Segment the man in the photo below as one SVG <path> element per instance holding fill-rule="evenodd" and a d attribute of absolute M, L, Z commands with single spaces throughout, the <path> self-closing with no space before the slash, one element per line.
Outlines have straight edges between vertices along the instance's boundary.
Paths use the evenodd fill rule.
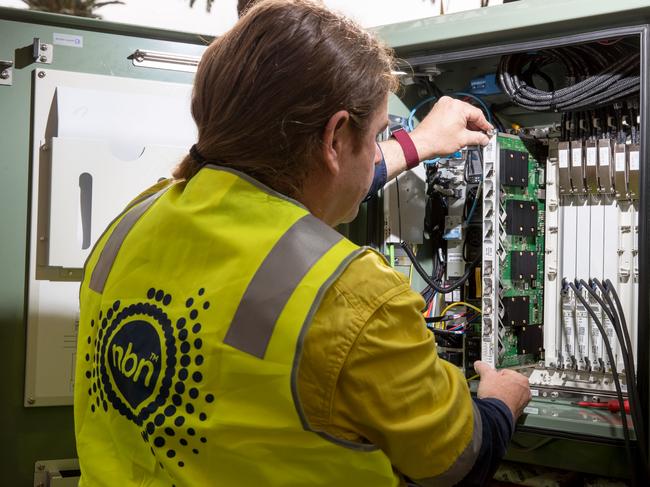
<path fill-rule="evenodd" d="M 406 159 L 403 151 L 396 140 L 384 141 L 379 143 L 381 155 L 381 160 L 375 165 L 374 178 L 364 201 L 368 200 L 377 195 L 377 192 L 389 181 L 411 168 Z M 438 128 L 435 122 L 453 110 L 442 110 L 439 105 L 431 115 L 425 119 L 424 124 L 417 132 L 424 134 L 424 138 L 421 142 L 426 144 L 426 139 L 436 137 L 440 135 L 434 131 Z M 238 0 L 237 7 L 237 13 L 239 18 L 251 7 L 260 0 Z M 461 124 L 454 127 L 452 124 L 447 123 L 443 126 L 455 129 L 454 136 L 458 135 L 467 127 Z M 457 104 L 457 110 L 463 110 L 460 104 Z M 449 104 L 449 100 L 445 99 L 442 104 Z M 486 143 L 486 138 L 481 138 L 481 143 Z M 471 134 L 472 140 L 479 134 Z"/>
<path fill-rule="evenodd" d="M 423 299 L 374 251 L 354 245 L 331 228 L 353 218 L 367 193 L 381 155 L 375 141 L 387 124 L 387 95 L 396 86 L 391 53 L 357 25 L 308 0 L 266 0 L 253 7 L 230 31 L 212 43 L 203 56 L 195 80 L 191 111 L 198 127 L 198 141 L 178 168 L 175 180 L 162 182 L 146 192 L 109 226 L 87 261 L 80 294 L 81 308 L 75 394 L 75 425 L 83 485 L 371 486 L 480 484 L 486 481 L 504 453 L 517 417 L 531 396 L 526 378 L 510 371 L 498 372 L 479 362 L 479 399 L 473 400 L 458 369 L 437 358 L 435 343 L 422 318 Z M 478 109 L 444 97 L 408 139 L 383 145 L 387 160 L 399 161 L 450 153 L 465 145 L 485 143 L 489 126 Z"/>

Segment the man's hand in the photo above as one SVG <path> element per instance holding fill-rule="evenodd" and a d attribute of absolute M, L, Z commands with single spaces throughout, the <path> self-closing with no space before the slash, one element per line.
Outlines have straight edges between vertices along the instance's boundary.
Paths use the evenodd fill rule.
<path fill-rule="evenodd" d="M 481 110 L 465 102 L 445 96 L 438 100 L 430 112 L 417 126 L 410 134 L 421 160 L 452 154 L 469 145 L 487 145 L 489 138 L 485 133 L 493 129 L 484 116 Z"/>
<path fill-rule="evenodd" d="M 504 402 L 511 411 L 515 420 L 519 417 L 532 397 L 528 380 L 525 376 L 509 369 L 496 370 L 486 363 L 481 361 L 474 362 L 474 370 L 479 374 L 480 378 L 477 394 L 478 398 L 495 398 Z"/>

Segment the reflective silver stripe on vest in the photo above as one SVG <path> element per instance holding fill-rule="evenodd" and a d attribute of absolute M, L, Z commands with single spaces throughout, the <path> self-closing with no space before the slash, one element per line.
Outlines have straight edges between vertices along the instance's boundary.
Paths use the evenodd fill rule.
<path fill-rule="evenodd" d="M 124 240 L 134 225 L 149 207 L 165 192 L 174 185 L 170 185 L 157 192 L 147 197 L 127 210 L 125 215 L 119 222 L 108 238 L 106 243 L 102 249 L 101 253 L 92 273 L 89 284 L 89 288 L 95 292 L 102 293 L 115 260 Z"/>
<path fill-rule="evenodd" d="M 479 454 L 482 442 L 482 423 L 479 409 L 474 401 L 472 401 L 473 411 L 473 434 L 472 438 L 467 446 L 448 470 L 437 476 L 424 479 L 416 479 L 417 484 L 426 487 L 441 487 L 457 485 L 470 471 L 474 465 Z"/>
<path fill-rule="evenodd" d="M 225 343 L 241 351 L 260 358 L 264 356 L 278 319 L 287 302 L 305 275 L 322 256 L 344 237 L 312 215 L 308 214 L 296 222 L 280 239 L 274 246 L 254 275 L 244 294 L 224 339 Z"/>

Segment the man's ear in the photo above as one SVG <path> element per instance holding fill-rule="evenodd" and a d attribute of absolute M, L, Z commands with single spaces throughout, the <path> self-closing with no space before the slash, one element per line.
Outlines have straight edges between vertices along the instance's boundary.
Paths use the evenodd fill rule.
<path fill-rule="evenodd" d="M 347 144 L 344 140 L 346 138 L 350 121 L 350 113 L 344 110 L 341 110 L 332 115 L 325 127 L 323 133 L 322 155 L 324 163 L 324 169 L 335 175 L 340 171 L 340 159 L 343 147 Z"/>

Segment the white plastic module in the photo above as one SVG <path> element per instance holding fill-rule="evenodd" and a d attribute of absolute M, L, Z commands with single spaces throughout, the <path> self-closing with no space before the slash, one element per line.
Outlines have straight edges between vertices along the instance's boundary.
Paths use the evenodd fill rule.
<path fill-rule="evenodd" d="M 619 256 L 618 263 L 618 278 L 616 284 L 618 293 L 624 310 L 633 346 L 634 351 L 636 351 L 636 333 L 635 326 L 629 326 L 636 315 L 637 300 L 634 279 L 634 257 L 633 253 L 635 242 L 634 234 L 635 220 L 635 211 L 633 203 L 629 200 L 625 201 L 619 200 L 618 203 L 619 212 L 618 229 L 618 236 L 619 240 L 617 252 Z M 618 366 L 618 370 L 624 370 L 622 358 L 619 352 Z"/>
<path fill-rule="evenodd" d="M 573 282 L 576 277 L 576 251 L 577 229 L 577 207 L 573 196 L 566 196 L 561 199 L 562 225 L 560 238 L 562 255 L 560 275 L 563 283 Z M 562 354 L 564 368 L 574 369 L 576 353 L 576 338 L 575 297 L 571 289 L 563 288 L 561 292 L 561 316 Z"/>
<path fill-rule="evenodd" d="M 501 321 L 499 287 L 501 261 L 501 243 L 499 239 L 501 223 L 500 217 L 502 212 L 500 201 L 499 181 L 498 146 L 495 135 L 484 149 L 483 154 L 484 165 L 482 202 L 483 206 L 483 227 L 482 250 L 483 254 L 482 273 L 482 337 L 482 360 L 493 366 L 497 366 L 499 332 L 502 327 Z"/>
<path fill-rule="evenodd" d="M 590 236 L 590 209 L 588 197 L 583 195 L 574 197 L 574 201 L 577 215 L 576 236 L 575 244 L 576 248 L 576 277 L 579 279 L 588 279 L 590 275 L 590 244 L 588 240 Z M 589 314 L 583 305 L 577 299 L 575 305 L 576 332 L 577 336 L 576 358 L 579 370 L 588 370 L 590 366 L 589 358 L 590 352 L 590 331 L 588 318 Z M 581 289 L 583 298 L 588 299 L 588 293 L 585 289 Z"/>
<path fill-rule="evenodd" d="M 612 230 L 618 226 L 618 209 L 616 204 L 616 200 L 613 196 L 609 195 L 603 198 L 604 207 L 604 218 L 605 230 L 603 236 L 603 253 L 604 257 L 603 264 L 603 280 L 609 279 L 615 285 L 618 281 L 618 259 L 611 256 L 618 256 L 618 232 Z M 617 338 L 612 324 L 607 316 L 603 314 L 603 326 L 610 341 L 611 347 L 615 357 L 620 357 L 620 351 Z M 604 349 L 602 356 L 606 371 L 611 372 L 612 368 L 607 354 Z"/>
<path fill-rule="evenodd" d="M 635 325 L 638 321 L 638 311 L 639 307 L 637 301 L 639 294 L 639 265 L 638 261 L 639 257 L 639 202 L 634 200 L 633 205 L 634 214 L 633 217 L 633 284 L 631 308 L 631 312 L 627 319 L 632 344 L 634 353 L 637 349 L 638 333 L 637 327 Z M 635 354 L 635 367 L 637 366 L 636 362 L 637 354 Z"/>
<path fill-rule="evenodd" d="M 560 295 L 562 280 L 559 273 L 560 265 L 560 242 L 558 238 L 558 231 L 561 226 L 561 213 L 559 203 L 559 171 L 558 165 L 559 161 L 554 158 L 549 160 L 546 169 L 546 214 L 545 245 L 544 316 L 544 323 L 560 323 Z M 550 367 L 556 367 L 562 363 L 562 335 L 557 326 L 544 327 L 545 366 Z"/>
<path fill-rule="evenodd" d="M 595 276 L 600 279 L 603 275 L 604 255 L 604 229 L 605 208 L 603 201 L 604 195 L 591 195 L 588 202 L 590 214 L 589 255 L 589 272 L 591 276 Z M 591 317 L 588 314 L 589 332 L 591 343 L 589 357 L 590 366 L 592 370 L 603 371 L 604 357 L 603 341 L 601 333 Z M 588 302 L 601 322 L 603 324 L 603 313 L 596 299 L 589 295 L 587 297 Z"/>

